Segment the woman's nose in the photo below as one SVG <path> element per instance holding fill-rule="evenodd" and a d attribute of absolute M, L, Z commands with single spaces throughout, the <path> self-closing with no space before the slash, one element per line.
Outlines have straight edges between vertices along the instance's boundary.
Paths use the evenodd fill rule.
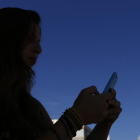
<path fill-rule="evenodd" d="M 42 49 L 39 43 L 37 42 L 34 48 L 34 52 L 38 52 L 36 53 L 40 54 L 42 53 Z"/>

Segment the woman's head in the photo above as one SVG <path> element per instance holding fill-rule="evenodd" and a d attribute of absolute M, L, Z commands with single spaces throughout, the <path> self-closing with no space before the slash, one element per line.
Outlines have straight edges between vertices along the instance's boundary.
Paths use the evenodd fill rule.
<path fill-rule="evenodd" d="M 7 60 L 11 60 L 11 62 L 16 60 L 20 58 L 20 54 L 19 51 L 25 47 L 29 43 L 31 43 L 32 42 L 36 34 L 38 41 L 37 39 L 37 43 L 40 38 L 41 32 L 41 30 L 39 26 L 40 22 L 40 18 L 38 14 L 34 11 L 29 10 L 25 10 L 18 8 L 2 8 L 4 9 L 0 9 L 0 16 L 1 20 L 0 25 L 0 38 L 1 42 L 0 46 L 2 46 L 3 50 L 4 51 L 1 51 L 5 56 Z M 32 47 L 32 51 L 37 51 L 33 53 L 35 54 L 30 54 L 28 55 L 35 56 L 41 53 L 41 47 L 36 45 L 36 48 Z M 27 44 L 24 43 L 26 42 Z M 35 50 L 36 49 L 38 50 Z M 17 63 L 18 65 L 18 62 Z"/>
<path fill-rule="evenodd" d="M 34 64 L 32 60 L 28 57 L 36 57 L 37 59 L 38 55 L 42 52 L 39 42 L 41 34 L 40 23 L 40 17 L 37 12 L 30 10 L 26 10 L 18 8 L 14 8 L 6 7 L 8 8 L 4 8 L 0 9 L 0 77 L 1 75 L 0 82 L 0 86 L 3 82 L 3 84 L 8 84 L 8 80 L 10 85 L 14 84 L 14 83 L 20 76 L 20 81 L 21 79 L 24 81 L 22 78 L 26 79 L 30 77 L 30 74 L 35 75 L 34 71 L 31 69 Z M 27 77 L 24 77 L 26 73 Z"/>

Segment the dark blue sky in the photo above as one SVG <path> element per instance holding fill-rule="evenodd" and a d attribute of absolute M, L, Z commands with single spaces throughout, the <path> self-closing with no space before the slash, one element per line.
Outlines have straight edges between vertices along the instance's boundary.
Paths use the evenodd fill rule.
<path fill-rule="evenodd" d="M 41 27 L 42 29 L 42 35 L 41 39 L 42 53 L 39 57 L 36 64 L 33 68 L 36 73 L 36 84 L 33 89 L 32 93 L 45 107 L 52 119 L 59 118 L 66 108 L 70 108 L 82 89 L 93 85 L 97 87 L 98 91 L 102 93 L 110 77 L 115 70 L 118 74 L 118 81 L 115 87 L 117 94 L 117 99 L 121 102 L 121 106 L 123 110 L 119 118 L 113 125 L 110 132 L 111 140 L 136 140 L 140 134 L 140 109 L 139 111 L 140 103 L 140 89 L 139 91 L 140 83 L 140 29 L 140 1 L 136 0 L 119 0 L 115 1 L 109 0 L 102 0 L 98 1 L 88 0 L 38 0 L 0 0 L 0 8 L 7 7 L 17 7 L 25 9 L 29 9 L 37 11 L 41 17 L 42 21 Z M 95 125 L 89 125 L 92 130 Z"/>

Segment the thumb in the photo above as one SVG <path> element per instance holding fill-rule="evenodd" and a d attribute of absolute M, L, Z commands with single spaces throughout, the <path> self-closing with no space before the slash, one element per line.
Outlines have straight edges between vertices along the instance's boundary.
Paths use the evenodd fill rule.
<path fill-rule="evenodd" d="M 92 94 L 98 95 L 99 94 L 98 90 L 97 92 L 95 92 Z"/>
<path fill-rule="evenodd" d="M 88 89 L 88 94 L 91 95 L 93 94 L 98 95 L 99 93 L 96 87 L 94 86 L 92 86 L 86 89 Z"/>
<path fill-rule="evenodd" d="M 104 99 L 107 100 L 114 98 L 115 94 L 110 92 L 106 92 L 106 93 L 101 94 Z"/>

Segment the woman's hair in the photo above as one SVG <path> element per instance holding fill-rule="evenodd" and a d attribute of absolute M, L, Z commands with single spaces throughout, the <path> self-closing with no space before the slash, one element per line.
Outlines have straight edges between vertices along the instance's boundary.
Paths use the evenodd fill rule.
<path fill-rule="evenodd" d="M 13 8 L 8 7 L 0 9 L 0 134 L 5 131 L 9 131 L 11 134 L 11 136 L 14 140 L 19 139 L 21 140 L 24 139 L 28 140 L 33 138 L 34 133 L 42 133 L 45 131 L 46 127 L 43 122 L 39 115 L 39 110 L 36 103 L 35 103 L 31 94 L 31 88 L 34 86 L 33 81 L 34 83 L 35 72 L 28 66 L 24 62 L 22 57 L 22 53 L 21 53 L 24 48 L 23 43 L 25 40 L 29 40 L 28 34 L 31 27 L 31 23 L 40 25 L 40 17 L 36 11 L 30 10 L 26 10 L 18 8 Z M 35 124 L 35 126 L 28 125 L 28 123 L 25 119 L 27 115 L 31 115 L 31 119 Z"/>

